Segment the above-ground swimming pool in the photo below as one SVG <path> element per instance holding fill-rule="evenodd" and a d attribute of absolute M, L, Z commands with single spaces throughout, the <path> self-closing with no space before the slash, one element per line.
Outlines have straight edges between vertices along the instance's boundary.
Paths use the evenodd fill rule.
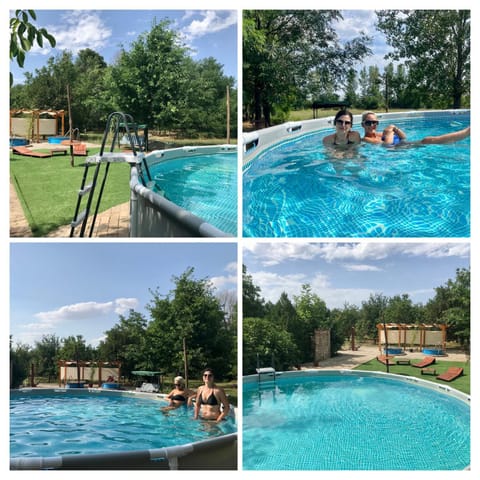
<path fill-rule="evenodd" d="M 351 371 L 308 371 L 277 374 L 275 381 L 259 382 L 257 374 L 243 378 L 243 469 L 248 470 L 462 470 L 470 466 L 470 412 L 469 397 L 448 387 L 417 379 L 373 372 Z"/>
<path fill-rule="evenodd" d="M 387 148 L 377 145 L 365 144 L 331 154 L 323 147 L 322 138 L 334 131 L 330 118 L 287 124 L 244 135 L 243 200 L 243 234 L 247 237 L 470 237 L 470 140 L 465 139 L 457 143 L 444 145 L 424 145 L 405 148 Z M 470 125 L 470 111 L 414 112 L 407 114 L 380 114 L 378 131 L 393 122 L 406 132 L 409 141 L 416 141 L 426 136 L 442 134 L 465 128 Z M 359 117 L 355 116 L 353 129 L 363 133 Z"/>
<path fill-rule="evenodd" d="M 214 440 L 218 443 L 224 439 L 231 445 L 232 435 L 236 435 L 236 425 L 233 416 L 218 424 L 193 420 L 193 408 L 182 407 L 164 414 L 160 408 L 169 404 L 158 395 L 148 394 L 137 394 L 108 390 L 89 389 L 75 390 L 56 389 L 52 390 L 40 390 L 12 391 L 10 399 L 10 456 L 15 465 L 24 466 L 56 464 L 50 458 L 68 458 L 71 463 L 88 466 L 91 456 L 101 466 L 102 454 L 106 459 L 103 465 L 112 467 L 129 456 L 133 459 L 160 449 L 156 461 L 166 460 L 161 449 L 166 449 L 171 457 L 188 455 L 196 449 L 192 446 Z"/>
<path fill-rule="evenodd" d="M 152 152 L 145 157 L 150 177 L 146 185 L 142 185 L 132 169 L 131 188 L 134 193 L 131 227 L 132 236 L 233 236 L 237 234 L 238 211 L 237 200 L 237 147 L 232 145 L 201 147 L 185 147 Z"/>

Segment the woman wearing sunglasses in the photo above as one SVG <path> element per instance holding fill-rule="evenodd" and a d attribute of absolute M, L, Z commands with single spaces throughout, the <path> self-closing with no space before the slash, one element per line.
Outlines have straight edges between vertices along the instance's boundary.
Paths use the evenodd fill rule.
<path fill-rule="evenodd" d="M 171 410 L 178 408 L 182 406 L 190 406 L 192 398 L 196 395 L 194 392 L 186 388 L 185 384 L 185 380 L 181 376 L 177 376 L 174 380 L 174 388 L 166 397 L 169 401 L 169 405 L 162 408 L 162 411 L 166 411 Z"/>
<path fill-rule="evenodd" d="M 335 133 L 327 136 L 323 140 L 323 144 L 328 147 L 341 147 L 360 144 L 361 138 L 359 133 L 351 130 L 353 123 L 353 116 L 351 112 L 347 110 L 340 110 L 336 115 L 334 121 L 335 129 Z"/>
<path fill-rule="evenodd" d="M 412 142 L 406 142 L 406 135 L 401 129 L 394 125 L 390 125 L 384 129 L 382 134 L 376 131 L 379 122 L 374 112 L 364 112 L 362 115 L 362 126 L 365 132 L 363 140 L 368 143 L 381 144 L 388 147 L 395 146 L 401 144 L 405 145 L 432 144 L 441 144 L 454 143 L 470 136 L 470 126 L 462 130 L 438 136 L 428 136 L 418 141 Z"/>
<path fill-rule="evenodd" d="M 199 416 L 206 420 L 214 420 L 219 423 L 224 418 L 226 418 L 229 412 L 229 404 L 225 393 L 223 389 L 215 385 L 214 380 L 214 375 L 212 369 L 206 369 L 203 373 L 203 377 L 204 385 L 199 387 L 197 390 L 194 412 L 194 417 L 196 420 Z"/>

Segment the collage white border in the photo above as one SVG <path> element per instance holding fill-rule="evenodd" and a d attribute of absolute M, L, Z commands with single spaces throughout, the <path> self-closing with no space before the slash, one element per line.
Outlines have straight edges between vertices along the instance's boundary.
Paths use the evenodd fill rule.
<path fill-rule="evenodd" d="M 293 472 L 285 471 L 265 472 L 241 471 L 242 449 L 242 434 L 239 428 L 239 470 L 218 472 L 213 471 L 195 472 L 140 472 L 141 476 L 165 475 L 174 478 L 220 478 L 256 480 L 264 480 L 266 475 L 278 479 L 290 479 L 297 474 L 307 479 L 345 479 L 352 476 L 356 479 L 383 479 L 388 475 L 389 480 L 404 479 L 407 474 L 410 479 L 428 480 L 432 479 L 480 479 L 480 459 L 474 454 L 480 450 L 479 407 L 479 364 L 475 349 L 478 345 L 479 331 L 479 301 L 475 294 L 479 289 L 477 269 L 479 262 L 478 254 L 479 226 L 478 210 L 480 203 L 478 188 L 475 180 L 480 178 L 480 167 L 478 162 L 479 140 L 474 134 L 471 139 L 472 218 L 470 239 L 458 240 L 469 242 L 471 246 L 472 286 L 472 372 L 477 372 L 472 378 L 471 394 L 472 400 L 472 427 L 471 470 L 459 472 L 400 472 L 378 471 L 338 472 L 323 471 L 319 472 Z M 170 10 L 192 9 L 197 10 L 211 9 L 224 10 L 233 9 L 238 11 L 238 105 L 242 106 L 241 35 L 241 12 L 245 9 L 380 9 L 386 8 L 393 9 L 470 9 L 472 13 L 472 61 L 471 86 L 472 111 L 478 106 L 479 65 L 480 61 L 479 44 L 479 6 L 477 0 L 452 2 L 444 0 L 430 1 L 390 1 L 386 7 L 385 2 L 375 1 L 360 5 L 353 1 L 316 0 L 278 1 L 229 1 L 205 0 L 200 2 L 179 0 L 167 6 L 162 2 L 151 0 L 136 0 L 135 9 Z M 0 87 L 3 92 L 4 114 L 0 117 L 1 147 L 4 152 L 8 151 L 8 125 L 6 107 L 9 103 L 8 59 L 6 55 L 9 40 L 8 27 L 9 11 L 16 9 L 133 9 L 131 4 L 108 0 L 85 0 L 78 4 L 67 5 L 64 1 L 52 0 L 23 1 L 3 0 L 0 9 L 0 25 L 5 26 L 0 31 L 0 45 L 4 54 L 1 61 L 5 63 L 0 78 Z M 2 365 L 9 365 L 8 341 L 9 323 L 9 247 L 11 242 L 62 242 L 62 239 L 9 239 L 9 163 L 6 159 L 1 163 L 3 186 L 0 190 L 1 200 L 0 228 L 2 245 L 0 249 L 0 262 L 2 273 L 1 292 L 2 318 L 2 345 L 0 361 Z M 242 249 L 244 242 L 283 242 L 287 239 L 241 239 L 241 159 L 239 159 L 239 235 L 236 240 L 238 260 L 237 287 L 240 296 L 242 281 Z M 37 475 L 55 475 L 55 472 L 10 472 L 8 468 L 9 449 L 6 427 L 0 441 L 2 469 L 10 476 L 18 478 L 31 478 Z M 432 239 L 337 239 L 311 239 L 312 242 L 404 242 L 428 242 Z M 165 243 L 174 241 L 180 243 L 197 243 L 199 239 L 134 239 L 132 243 L 150 242 Z M 108 477 L 129 478 L 133 472 L 121 471 L 91 472 Z M 5 394 L 1 410 L 4 425 L 8 425 L 8 402 Z M 58 472 L 63 477 L 80 477 L 84 472 Z M 131 242 L 124 239 L 92 239 L 93 242 Z M 241 117 L 242 109 L 238 107 L 239 148 L 242 125 Z M 239 338 L 238 359 L 241 366 L 241 321 L 239 321 Z M 472 131 L 476 132 L 477 119 L 472 115 Z M 239 410 L 241 413 L 241 381 L 239 381 Z M 210 242 L 233 242 L 228 239 L 217 239 Z M 241 297 L 239 297 L 239 319 L 241 319 Z M 308 240 L 288 239 L 292 242 L 303 242 Z M 434 239 L 436 241 L 452 241 L 452 239 Z M 68 241 L 83 241 L 76 238 Z"/>

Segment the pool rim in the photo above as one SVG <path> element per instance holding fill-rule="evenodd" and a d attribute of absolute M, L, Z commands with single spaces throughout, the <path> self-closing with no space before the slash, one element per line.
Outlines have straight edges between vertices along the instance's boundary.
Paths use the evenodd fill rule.
<path fill-rule="evenodd" d="M 179 459 L 192 455 L 210 448 L 222 447 L 227 449 L 232 443 L 234 450 L 234 459 L 228 459 L 236 464 L 235 468 L 219 468 L 223 470 L 237 469 L 237 444 L 238 433 L 237 408 L 231 405 L 230 414 L 233 418 L 237 428 L 236 432 L 226 434 L 193 442 L 167 447 L 138 450 L 130 450 L 110 452 L 104 452 L 96 454 L 59 455 L 48 457 L 10 457 L 10 470 L 71 469 L 83 469 L 75 465 L 86 463 L 83 468 L 91 468 L 92 464 L 98 466 L 101 461 L 113 462 L 126 459 L 135 462 L 142 462 L 158 460 L 162 460 L 164 465 L 159 465 L 159 469 L 165 469 L 165 461 L 168 469 L 174 470 L 179 469 Z M 32 396 L 39 395 L 68 395 L 77 397 L 90 394 L 94 397 L 100 395 L 113 397 L 118 396 L 141 399 L 150 401 L 160 398 L 165 398 L 167 394 L 143 392 L 130 390 L 118 390 L 98 388 L 84 388 L 70 389 L 58 387 L 46 388 L 25 387 L 17 389 L 10 389 L 10 398 L 27 394 Z M 218 468 L 213 465 L 212 469 Z"/>
<path fill-rule="evenodd" d="M 240 228 L 239 221 L 240 216 L 238 198 L 236 206 L 236 222 L 237 234 L 224 232 L 207 221 L 153 191 L 142 183 L 138 166 L 133 164 L 130 175 L 130 237 L 198 237 L 233 238 L 237 237 Z M 226 153 L 237 155 L 236 168 L 238 164 L 238 145 L 233 144 L 217 145 L 185 146 L 162 150 L 155 150 L 145 155 L 145 161 L 147 165 L 154 165 L 161 162 L 186 157 Z M 238 184 L 238 171 L 236 178 Z"/>
<path fill-rule="evenodd" d="M 263 153 L 267 150 L 277 147 L 289 141 L 299 139 L 304 136 L 315 134 L 327 129 L 332 130 L 333 126 L 334 116 L 322 117 L 324 118 L 298 121 L 291 121 L 278 125 L 260 130 L 243 133 L 243 172 Z M 444 110 L 425 110 L 401 112 L 375 113 L 380 122 L 389 122 L 393 120 L 398 120 L 419 119 L 431 117 L 447 117 L 463 115 L 470 115 L 471 109 L 448 109 Z M 352 129 L 355 130 L 360 126 L 362 113 L 353 115 L 353 124 Z M 248 148 L 249 144 L 253 147 Z"/>

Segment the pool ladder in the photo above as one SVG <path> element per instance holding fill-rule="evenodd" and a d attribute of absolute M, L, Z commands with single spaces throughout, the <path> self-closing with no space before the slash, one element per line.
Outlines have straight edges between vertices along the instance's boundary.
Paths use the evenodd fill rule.
<path fill-rule="evenodd" d="M 119 163 L 126 162 L 138 168 L 140 179 L 145 186 L 147 182 L 144 176 L 144 170 L 148 180 L 152 180 L 145 159 L 145 144 L 141 142 L 138 133 L 138 128 L 131 116 L 122 112 L 113 112 L 108 117 L 100 151 L 97 155 L 90 156 L 86 159 L 84 171 L 78 195 L 73 219 L 71 223 L 70 237 L 74 237 L 76 228 L 80 226 L 79 237 L 84 237 L 93 203 L 95 202 L 94 211 L 90 224 L 88 236 L 92 238 L 95 223 L 111 163 Z M 113 152 L 120 139 L 119 135 L 123 130 L 131 149 L 131 153 Z M 103 176 L 98 194 L 95 199 L 96 186 L 103 166 Z M 105 152 L 107 138 L 113 133 L 109 152 Z M 81 211 L 82 201 L 86 197 L 86 207 Z M 93 174 L 89 176 L 89 169 L 93 167 Z"/>
<path fill-rule="evenodd" d="M 260 387 L 262 383 L 262 375 L 264 375 L 264 379 L 263 381 L 264 383 L 269 382 L 267 383 L 273 382 L 274 385 L 276 382 L 276 372 L 274 368 L 272 367 L 263 367 L 261 368 L 256 368 L 256 371 L 258 375 L 258 386 Z"/>

